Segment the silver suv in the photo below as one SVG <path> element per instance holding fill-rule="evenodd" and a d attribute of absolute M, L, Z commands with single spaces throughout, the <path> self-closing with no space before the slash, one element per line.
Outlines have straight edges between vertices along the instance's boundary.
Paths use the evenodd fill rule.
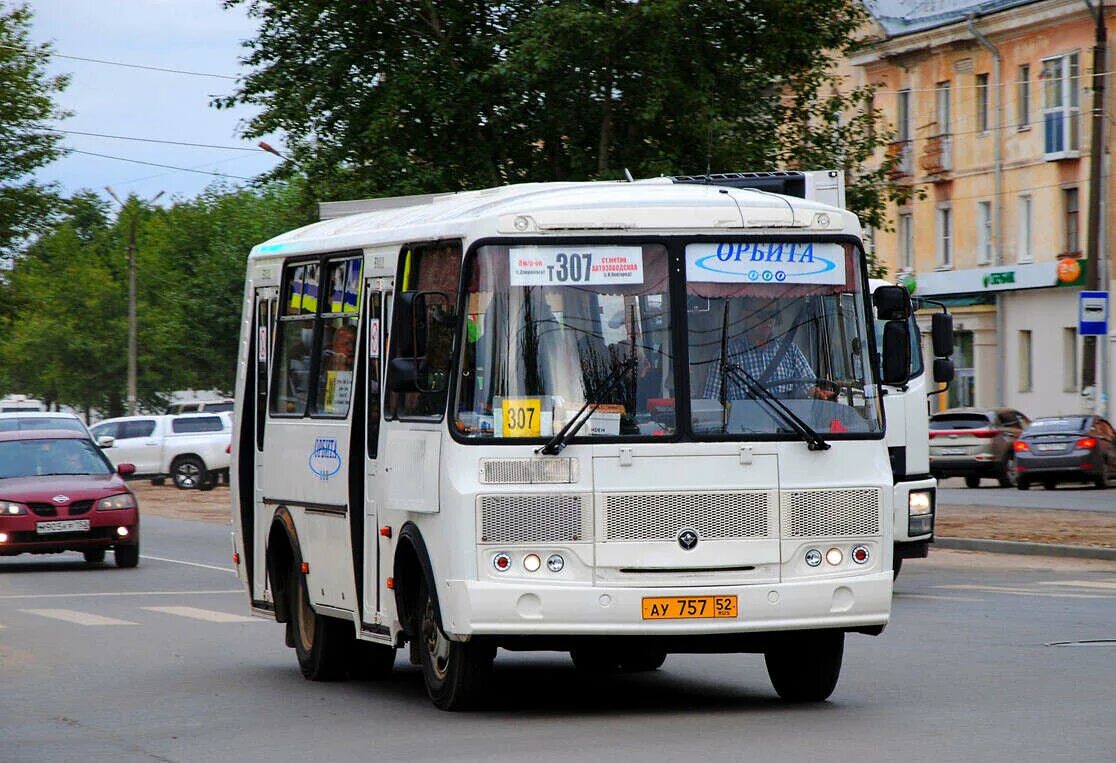
<path fill-rule="evenodd" d="M 1029 419 L 1019 411 L 1007 408 L 993 409 L 958 408 L 934 414 L 929 421 L 929 457 L 931 474 L 939 479 L 962 476 L 968 488 L 978 488 L 982 477 L 997 479 L 1002 488 L 1016 485 L 1016 468 L 1013 445 L 1029 423 Z"/>

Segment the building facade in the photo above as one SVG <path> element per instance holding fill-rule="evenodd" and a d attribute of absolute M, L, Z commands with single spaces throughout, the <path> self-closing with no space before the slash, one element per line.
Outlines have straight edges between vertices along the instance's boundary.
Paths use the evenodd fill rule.
<path fill-rule="evenodd" d="M 1077 335 L 1078 296 L 1086 282 L 1086 237 L 1089 202 L 1091 83 L 1095 20 L 1084 0 L 993 0 L 980 3 L 949 0 L 879 0 L 868 4 L 875 22 L 866 46 L 848 60 L 854 83 L 879 83 L 875 104 L 896 129 L 896 139 L 887 150 L 898 160 L 897 179 L 915 192 L 909 203 L 888 210 L 892 230 L 874 232 L 876 252 L 892 274 L 914 283 L 916 295 L 944 302 L 955 315 L 957 380 L 937 404 L 1016 407 L 1031 417 L 1083 412 L 1107 402 L 1081 390 L 1082 339 Z M 1102 254 L 1109 216 L 1103 215 L 1101 230 Z M 1108 180 L 1103 197 L 1112 195 Z M 1108 20 L 1110 37 L 1116 20 Z"/>

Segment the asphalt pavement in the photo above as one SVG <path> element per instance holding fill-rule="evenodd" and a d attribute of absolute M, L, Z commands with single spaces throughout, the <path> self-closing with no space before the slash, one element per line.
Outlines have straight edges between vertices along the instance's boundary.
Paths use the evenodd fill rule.
<path fill-rule="evenodd" d="M 952 506 L 977 506 L 1031 509 L 1060 509 L 1065 510 L 1116 513 L 1116 486 L 1101 490 L 1089 486 L 1063 485 L 1053 490 L 1047 490 L 1033 485 L 1030 490 L 1022 491 L 1015 488 L 1001 488 L 992 480 L 984 480 L 981 487 L 974 489 L 965 488 L 963 480 L 958 477 L 940 481 L 938 491 L 938 504 Z"/>

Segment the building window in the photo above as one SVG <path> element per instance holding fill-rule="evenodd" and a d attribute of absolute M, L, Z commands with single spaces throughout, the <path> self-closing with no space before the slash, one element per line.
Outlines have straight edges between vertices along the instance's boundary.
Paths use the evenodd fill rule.
<path fill-rule="evenodd" d="M 1018 129 L 1022 130 L 1029 129 L 1030 125 L 1030 112 L 1031 108 L 1030 103 L 1030 66 L 1025 64 L 1018 67 L 1017 86 L 1017 121 Z"/>
<path fill-rule="evenodd" d="M 897 92 L 897 134 L 896 139 L 899 146 L 900 156 L 898 169 L 907 174 L 912 173 L 912 155 L 911 142 L 913 135 L 913 116 L 910 106 L 910 90 L 904 89 Z"/>
<path fill-rule="evenodd" d="M 952 255 L 952 230 L 951 209 L 947 207 L 939 207 L 937 211 L 937 263 L 939 268 L 951 268 L 953 264 Z"/>
<path fill-rule="evenodd" d="M 989 85 L 987 73 L 976 74 L 976 121 L 978 132 L 985 132 L 989 130 Z"/>
<path fill-rule="evenodd" d="M 951 84 L 947 81 L 937 83 L 935 92 L 936 128 L 930 144 L 937 144 L 938 166 L 941 171 L 951 170 L 951 133 L 952 129 L 951 102 Z M 928 147 L 928 152 L 932 150 Z"/>
<path fill-rule="evenodd" d="M 1065 236 L 1063 253 L 1076 253 L 1080 252 L 1079 241 L 1079 190 L 1075 187 L 1063 189 L 1064 229 Z"/>
<path fill-rule="evenodd" d="M 1079 128 L 1080 90 L 1078 52 L 1043 60 L 1041 77 L 1043 85 L 1044 154 L 1046 159 L 1056 159 L 1064 157 L 1079 150 Z"/>
<path fill-rule="evenodd" d="M 1077 354 L 1077 327 L 1064 327 L 1063 332 L 1063 360 L 1062 364 L 1063 378 L 1063 392 L 1077 392 L 1078 387 Z"/>
<path fill-rule="evenodd" d="M 910 270 L 914 268 L 914 248 L 913 225 L 913 215 L 910 213 L 901 213 L 899 216 L 898 226 L 900 265 L 903 269 Z"/>
<path fill-rule="evenodd" d="M 992 204 L 988 201 L 981 201 L 977 203 L 978 219 L 978 225 L 977 234 L 978 238 L 977 251 L 977 264 L 988 264 L 992 262 Z"/>
<path fill-rule="evenodd" d="M 1019 392 L 1031 392 L 1033 387 L 1032 366 L 1032 332 L 1028 330 L 1020 330 L 1018 334 L 1018 366 Z"/>
<path fill-rule="evenodd" d="M 1022 263 L 1031 262 L 1033 258 L 1032 243 L 1032 197 L 1028 195 L 1021 195 L 1018 199 L 1018 225 L 1017 248 L 1017 260 Z"/>

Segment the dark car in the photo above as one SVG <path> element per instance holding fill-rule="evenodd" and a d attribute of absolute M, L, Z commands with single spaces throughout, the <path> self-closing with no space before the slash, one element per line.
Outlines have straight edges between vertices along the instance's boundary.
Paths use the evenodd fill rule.
<path fill-rule="evenodd" d="M 136 498 L 122 479 L 135 469 L 129 463 L 114 467 L 86 434 L 68 430 L 0 431 L 0 556 L 81 551 L 88 563 L 102 563 L 107 549 L 112 547 L 117 567 L 136 567 L 139 559 L 139 513 Z"/>
<path fill-rule="evenodd" d="M 1106 487 L 1110 476 L 1116 472 L 1116 434 L 1108 421 L 1098 417 L 1085 415 L 1040 418 L 1034 421 L 1014 446 L 1017 465 L 1019 489 L 1028 489 L 1031 484 L 1040 483 L 1047 489 L 1054 489 L 1059 482 L 1080 482 L 1093 484 L 1100 489 Z"/>
<path fill-rule="evenodd" d="M 929 460 L 931 474 L 940 479 L 957 476 L 964 477 L 968 488 L 977 488 L 981 478 L 995 478 L 1003 488 L 1015 485 L 1016 474 L 1013 444 L 1030 422 L 1025 415 L 1014 409 L 989 409 L 957 408 L 934 414 L 929 421 Z"/>

